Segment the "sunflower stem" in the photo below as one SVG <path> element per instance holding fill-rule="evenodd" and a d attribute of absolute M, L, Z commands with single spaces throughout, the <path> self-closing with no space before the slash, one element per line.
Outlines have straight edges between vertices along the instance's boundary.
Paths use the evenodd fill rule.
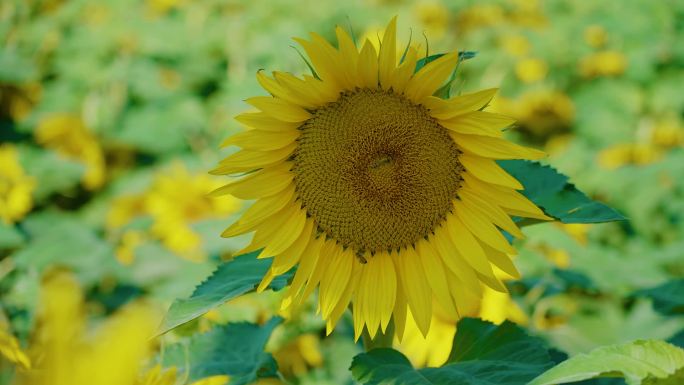
<path fill-rule="evenodd" d="M 380 331 L 375 335 L 375 338 L 371 338 L 366 328 L 364 328 L 362 335 L 362 339 L 364 348 L 366 352 L 378 348 L 391 348 L 393 343 L 394 335 L 394 323 L 391 319 L 384 333 Z"/>

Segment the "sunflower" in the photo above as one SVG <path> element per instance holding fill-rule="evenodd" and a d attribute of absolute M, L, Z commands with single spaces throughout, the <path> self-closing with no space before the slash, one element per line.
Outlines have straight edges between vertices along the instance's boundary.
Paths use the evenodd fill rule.
<path fill-rule="evenodd" d="M 447 311 L 456 313 L 482 294 L 483 284 L 501 292 L 507 290 L 494 273 L 497 268 L 516 278 L 520 275 L 508 256 L 516 252 L 500 230 L 521 238 L 522 234 L 509 215 L 549 220 L 540 209 L 516 191 L 523 186 L 496 164 L 495 159 L 539 159 L 545 153 L 514 144 L 502 138 L 502 130 L 514 122 L 508 117 L 482 111 L 496 92 L 492 89 L 443 100 L 432 95 L 449 79 L 459 59 L 458 52 L 446 54 L 423 65 L 428 60 L 419 61 L 417 50 L 410 46 L 400 61 L 396 45 L 396 17 L 386 27 L 378 53 L 368 39 L 359 50 L 345 30 L 337 28 L 338 49 L 313 32 L 310 40 L 297 39 L 309 56 L 314 74 L 301 77 L 275 71 L 272 77 L 258 71 L 257 80 L 270 94 L 245 100 L 260 111 L 240 114 L 235 119 L 251 129 L 228 138 L 224 144 L 243 148 L 222 160 L 212 174 L 242 176 L 214 191 L 214 195 L 229 194 L 241 199 L 255 199 L 255 203 L 222 234 L 225 238 L 254 231 L 253 240 L 242 252 L 261 250 L 259 258 L 273 257 L 272 265 L 258 289 L 264 289 L 273 278 L 299 265 L 283 300 L 283 308 L 299 304 L 318 287 L 319 308 L 329 333 L 351 303 L 356 339 L 366 330 L 371 339 L 393 319 L 398 337 L 402 336 L 407 314 L 411 314 L 423 335 L 429 331 L 433 299 Z"/>

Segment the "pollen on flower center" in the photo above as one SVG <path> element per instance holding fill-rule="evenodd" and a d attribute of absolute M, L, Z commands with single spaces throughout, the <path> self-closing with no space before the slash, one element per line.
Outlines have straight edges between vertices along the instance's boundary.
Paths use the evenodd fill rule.
<path fill-rule="evenodd" d="M 313 116 L 301 126 L 302 131 L 294 156 L 294 168 L 296 191 L 304 207 L 320 230 L 343 245 L 361 253 L 394 250 L 409 246 L 431 233 L 450 210 L 460 185 L 463 168 L 459 161 L 459 151 L 445 129 L 432 118 L 426 109 L 391 91 L 363 89 L 342 93 L 339 99 L 312 112 Z"/>

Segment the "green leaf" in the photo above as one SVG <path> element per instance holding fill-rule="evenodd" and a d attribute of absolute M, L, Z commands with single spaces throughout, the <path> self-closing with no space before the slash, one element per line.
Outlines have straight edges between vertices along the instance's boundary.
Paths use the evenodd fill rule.
<path fill-rule="evenodd" d="M 550 385 L 574 382 L 596 377 L 603 375 L 624 377 L 629 385 L 641 385 L 643 380 L 649 378 L 648 384 L 665 384 L 674 373 L 684 367 L 684 350 L 662 341 L 652 340 L 639 340 L 625 344 L 605 346 L 597 348 L 586 354 L 580 354 L 565 361 L 536 378 L 529 385 Z"/>
<path fill-rule="evenodd" d="M 418 60 L 416 63 L 416 67 L 414 72 L 418 72 L 422 68 L 429 63 L 445 55 L 444 53 L 430 55 Z M 471 59 L 475 57 L 477 53 L 476 51 L 459 51 L 459 62 L 466 60 Z"/>
<path fill-rule="evenodd" d="M 393 349 L 387 348 L 379 348 L 358 355 L 354 357 L 350 370 L 354 379 L 366 385 L 373 385 L 387 383 L 392 383 L 397 385 L 404 384 L 430 384 L 430 382 L 424 381 L 405 356 L 401 353 Z"/>
<path fill-rule="evenodd" d="M 36 67 L 30 58 L 22 56 L 16 50 L 5 48 L 0 51 L 0 80 L 4 83 L 20 83 L 27 82 L 35 78 L 36 78 L 37 72 Z"/>
<path fill-rule="evenodd" d="M 428 368 L 416 370 L 402 354 L 392 349 L 377 349 L 355 356 L 351 367 L 352 375 L 356 380 L 368 385 L 391 383 L 395 385 L 434 384 L 493 385 L 523 385 L 550 367 L 553 363 L 541 339 L 528 336 L 520 327 L 508 322 L 498 326 L 478 319 L 466 318 L 459 322 L 452 352 L 446 365 L 440 368 Z"/>
<path fill-rule="evenodd" d="M 82 163 L 69 159 L 53 151 L 23 145 L 20 149 L 21 164 L 26 168 L 28 174 L 35 178 L 38 181 L 34 195 L 37 200 L 42 200 L 54 193 L 71 189 L 78 185 L 82 176 L 86 170 Z"/>
<path fill-rule="evenodd" d="M 684 348 L 684 328 L 677 333 L 673 336 L 666 341 L 672 344 L 681 348 Z"/>
<path fill-rule="evenodd" d="M 173 302 L 162 323 L 160 334 L 164 333 L 178 326 L 194 319 L 229 300 L 254 290 L 259 284 L 271 265 L 273 259 L 256 259 L 261 250 L 235 257 L 233 260 L 221 264 L 212 275 L 199 285 L 188 299 L 179 299 Z M 286 285 L 291 276 L 290 272 L 275 278 L 269 287 L 275 290 L 279 290 Z"/>
<path fill-rule="evenodd" d="M 7 249 L 11 249 L 16 248 L 22 245 L 25 241 L 24 236 L 15 226 L 7 224 L 0 222 L 0 250 Z"/>
<path fill-rule="evenodd" d="M 474 360 L 493 360 L 514 361 L 524 363 L 533 363 L 544 365 L 551 361 L 542 340 L 538 338 L 529 336 L 525 331 L 518 326 L 508 321 L 498 325 L 475 318 L 464 318 L 458 323 L 457 330 L 453 343 L 452 351 L 447 362 L 460 362 Z"/>
<path fill-rule="evenodd" d="M 670 281 L 654 288 L 640 290 L 634 293 L 633 296 L 642 296 L 650 298 L 653 300 L 653 305 L 655 310 L 662 314 L 669 315 L 679 315 L 684 314 L 684 278 Z"/>
<path fill-rule="evenodd" d="M 558 172 L 550 166 L 544 166 L 537 162 L 522 160 L 506 160 L 498 162 L 506 171 L 521 182 L 525 189 L 521 192 L 539 207 L 543 209 L 546 214 L 564 223 L 595 223 L 622 220 L 627 219 L 610 207 L 602 203 L 593 200 L 589 198 L 572 184 L 568 182 L 568 177 Z"/>
<path fill-rule="evenodd" d="M 274 328 L 282 322 L 282 318 L 276 317 L 261 326 L 245 322 L 241 323 L 232 323 L 216 327 L 206 333 L 193 336 L 188 343 L 179 343 L 170 347 L 163 355 L 163 365 L 172 366 L 188 371 L 187 375 L 190 382 L 206 377 L 218 375 L 230 375 L 230 385 L 236 385 L 251 384 L 259 378 L 273 377 L 277 376 L 277 365 L 271 354 L 264 352 L 265 346 Z"/>
<path fill-rule="evenodd" d="M 57 212 L 42 212 L 28 217 L 22 224 L 30 239 L 26 246 L 16 252 L 13 257 L 17 268 L 24 272 L 34 270 L 41 272 L 52 266 L 64 266 L 74 270 L 84 284 L 96 283 L 104 276 L 116 277 L 118 275 L 123 276 L 125 269 L 118 263 L 114 257 L 112 246 L 98 235 L 94 229 L 74 216 Z"/>

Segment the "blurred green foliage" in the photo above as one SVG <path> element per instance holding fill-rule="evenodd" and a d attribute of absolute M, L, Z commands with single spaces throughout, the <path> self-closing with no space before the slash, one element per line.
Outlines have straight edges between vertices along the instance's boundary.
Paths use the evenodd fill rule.
<path fill-rule="evenodd" d="M 681 280 L 684 275 L 684 79 L 684 5 L 681 1 L 613 0 L 594 2 L 575 0 L 402 1 L 386 0 L 335 2 L 273 0 L 268 2 L 164 0 L 10 0 L 0 3 L 0 322 L 27 349 L 35 338 L 42 277 L 58 268 L 72 270 L 83 289 L 88 317 L 95 325 L 131 301 L 146 300 L 161 313 L 173 300 L 190 296 L 196 284 L 246 244 L 247 238 L 221 239 L 219 233 L 243 207 L 237 202 L 214 202 L 204 194 L 222 182 L 205 174 L 226 151 L 217 149 L 221 139 L 241 128 L 230 118 L 247 108 L 242 99 L 263 93 L 253 76 L 258 69 L 307 72 L 289 37 L 315 31 L 332 40 L 336 23 L 352 29 L 357 37 L 374 37 L 392 15 L 399 14 L 399 44 L 427 36 L 428 55 L 449 50 L 476 51 L 476 58 L 463 62 L 449 92 L 453 95 L 489 87 L 502 87 L 491 108 L 518 118 L 519 124 L 508 136 L 548 151 L 548 160 L 592 199 L 607 202 L 629 220 L 597 225 L 544 224 L 527 227 L 516 262 L 525 278 L 509 284 L 513 298 L 527 317 L 522 327 L 560 351 L 573 355 L 602 345 L 623 343 L 636 339 L 665 339 L 682 346 L 684 315 L 681 310 Z M 302 335 L 324 336 L 323 325 L 310 304 L 274 330 L 267 347 L 291 384 L 351 384 L 350 361 L 360 350 L 343 324 L 332 336 L 316 343 L 299 343 Z M 279 312 L 278 293 L 269 292 L 237 299 L 162 337 L 164 343 L 209 343 L 196 332 L 220 333 L 225 323 L 246 321 L 263 325 Z M 15 368 L 0 359 L 0 384 L 11 383 Z"/>

